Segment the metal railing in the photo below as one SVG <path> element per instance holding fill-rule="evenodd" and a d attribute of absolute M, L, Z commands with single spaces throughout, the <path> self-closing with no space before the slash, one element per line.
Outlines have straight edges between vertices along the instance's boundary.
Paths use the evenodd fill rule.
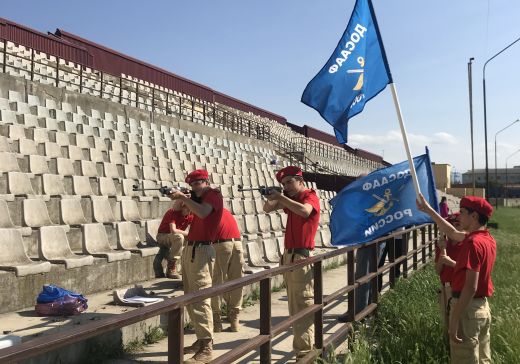
<path fill-rule="evenodd" d="M 35 81 L 98 97 L 112 101 L 161 114 L 178 117 L 200 123 L 222 128 L 253 138 L 269 141 L 270 128 L 262 123 L 231 113 L 215 106 L 212 102 L 204 101 L 162 88 L 157 88 L 152 84 L 140 82 L 136 80 L 110 74 L 79 64 L 73 64 L 61 58 L 47 55 L 30 48 L 30 55 L 28 56 L 8 51 L 8 42 L 4 38 L 2 54 L 2 73 L 8 73 L 12 70 L 20 76 Z M 23 67 L 24 61 L 27 67 Z"/>
<path fill-rule="evenodd" d="M 370 168 L 380 168 L 378 164 L 369 160 L 365 160 L 350 153 L 343 149 L 318 140 L 304 137 L 283 138 L 272 133 L 271 127 L 235 112 L 231 112 L 219 106 L 212 102 L 200 100 L 162 87 L 130 77 L 124 77 L 120 75 L 114 75 L 57 57 L 22 46 L 30 55 L 24 55 L 8 51 L 8 43 L 17 44 L 4 39 L 0 42 L 3 46 L 2 55 L 2 72 L 7 74 L 9 70 L 14 70 L 17 74 L 30 80 L 65 88 L 69 90 L 102 98 L 111 101 L 147 110 L 152 112 L 176 117 L 204 124 L 221 127 L 246 136 L 270 142 L 287 150 L 300 150 L 326 158 L 349 162 L 354 164 L 363 163 Z M 17 60 L 21 65 L 25 61 L 27 68 L 15 65 Z M 44 68 L 49 71 L 43 73 Z"/>
<path fill-rule="evenodd" d="M 260 323 L 259 334 L 213 360 L 212 363 L 226 364 L 238 359 L 256 349 L 260 348 L 260 363 L 271 363 L 272 342 L 278 335 L 289 330 L 296 322 L 309 315 L 313 315 L 315 330 L 314 345 L 316 350 L 306 355 L 300 362 L 305 363 L 312 362 L 316 356 L 325 356 L 328 350 L 344 340 L 352 328 L 351 322 L 359 320 L 370 314 L 378 307 L 378 276 L 388 273 L 391 288 L 396 281 L 396 270 L 398 265 L 402 264 L 405 278 L 411 271 L 416 271 L 426 264 L 433 253 L 433 245 L 438 232 L 437 226 L 429 224 L 400 231 L 365 244 L 371 247 L 372 266 L 377 267 L 378 245 L 382 242 L 389 244 L 389 262 L 380 268 L 373 268 L 366 276 L 356 280 L 354 268 L 354 252 L 360 246 L 349 246 L 337 249 L 286 265 L 253 274 L 212 287 L 173 298 L 98 321 L 65 331 L 36 338 L 15 346 L 0 350 L 0 363 L 12 363 L 41 355 L 47 352 L 126 326 L 163 314 L 168 315 L 168 363 L 179 363 L 183 362 L 184 332 L 184 306 L 246 286 L 259 282 L 260 286 Z M 314 304 L 274 325 L 272 324 L 271 307 L 271 281 L 273 277 L 310 264 L 313 264 L 314 284 Z M 327 259 L 340 256 L 347 254 L 347 285 L 328 295 L 323 295 L 323 262 Z M 338 330 L 325 339 L 323 333 L 323 310 L 334 301 L 341 299 L 346 293 L 348 297 L 348 313 L 349 323 L 341 325 Z M 360 312 L 355 312 L 355 289 L 364 283 L 370 283 L 371 292 L 369 305 Z M 413 247 L 407 254 L 400 257 L 395 257 L 395 236 L 411 234 Z M 408 266 L 408 259 L 412 259 L 412 268 Z"/>

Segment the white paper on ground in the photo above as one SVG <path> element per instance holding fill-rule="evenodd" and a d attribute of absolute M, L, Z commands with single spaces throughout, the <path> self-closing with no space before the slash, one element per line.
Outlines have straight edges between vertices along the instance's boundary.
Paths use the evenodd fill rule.
<path fill-rule="evenodd" d="M 164 300 L 161 298 L 146 297 L 140 296 L 135 296 L 131 297 L 126 297 L 123 299 L 127 302 L 134 303 L 150 303 L 162 301 Z"/>

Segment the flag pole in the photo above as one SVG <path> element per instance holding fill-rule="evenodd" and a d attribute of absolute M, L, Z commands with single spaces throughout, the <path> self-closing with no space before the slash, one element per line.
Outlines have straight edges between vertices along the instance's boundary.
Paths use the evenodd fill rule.
<path fill-rule="evenodd" d="M 408 161 L 410 166 L 410 170 L 412 177 L 413 182 L 417 197 L 419 197 L 420 192 L 421 193 L 419 185 L 415 168 L 411 154 L 407 135 L 406 130 L 403 119 L 400 105 L 397 94 L 397 91 L 394 83 L 392 82 L 390 85 L 392 92 L 393 99 L 397 114 L 399 123 L 404 145 L 406 152 Z"/>
<path fill-rule="evenodd" d="M 384 47 L 377 20 L 373 6 L 371 0 L 367 1 L 369 8 L 373 20 L 376 33 L 378 40 L 381 45 L 381 51 L 383 59 L 384 64 L 386 68 L 389 79 L 389 84 L 391 88 L 392 92 L 393 99 L 397 114 L 401 132 L 408 160 L 416 194 L 418 198 L 421 191 L 419 185 L 415 168 L 411 154 L 406 131 L 397 94 L 396 88 L 392 78 L 388 61 Z"/>

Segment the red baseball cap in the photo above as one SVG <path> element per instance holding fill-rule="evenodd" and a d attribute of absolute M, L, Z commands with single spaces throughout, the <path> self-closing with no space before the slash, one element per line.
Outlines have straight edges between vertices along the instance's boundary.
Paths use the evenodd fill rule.
<path fill-rule="evenodd" d="M 461 199 L 460 203 L 460 207 L 463 208 L 469 209 L 476 212 L 489 218 L 491 217 L 493 212 L 493 208 L 484 198 L 473 196 L 466 196 Z"/>
<path fill-rule="evenodd" d="M 276 178 L 279 183 L 281 183 L 283 178 L 287 176 L 298 176 L 302 177 L 303 176 L 302 171 L 299 167 L 295 166 L 288 166 L 276 172 Z"/>
<path fill-rule="evenodd" d="M 203 169 L 198 169 L 194 171 L 193 171 L 187 175 L 186 179 L 185 177 L 185 182 L 189 184 L 190 184 L 195 181 L 200 180 L 207 180 L 209 179 L 209 175 L 207 171 Z"/>

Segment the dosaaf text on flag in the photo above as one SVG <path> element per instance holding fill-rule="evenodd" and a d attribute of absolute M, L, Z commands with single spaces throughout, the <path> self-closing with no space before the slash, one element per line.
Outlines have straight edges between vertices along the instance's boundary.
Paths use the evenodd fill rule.
<path fill-rule="evenodd" d="M 393 166 L 375 171 L 366 176 L 351 183 L 342 190 L 331 200 L 332 210 L 330 221 L 331 241 L 333 245 L 352 245 L 370 241 L 376 239 L 401 227 L 415 225 L 419 225 L 432 222 L 431 218 L 426 214 L 418 210 L 416 206 L 416 195 L 413 184 L 408 161 L 404 161 Z M 421 191 L 431 206 L 438 208 L 436 190 L 429 156 L 427 152 L 426 154 L 413 158 Z"/>

